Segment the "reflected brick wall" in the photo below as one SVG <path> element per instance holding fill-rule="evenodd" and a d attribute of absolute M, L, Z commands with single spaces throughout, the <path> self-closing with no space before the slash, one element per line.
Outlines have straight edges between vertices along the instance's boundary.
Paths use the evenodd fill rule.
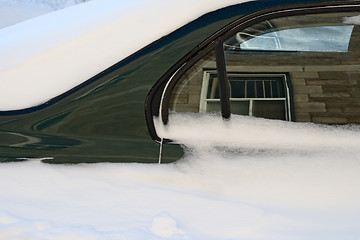
<path fill-rule="evenodd" d="M 355 26 L 349 47 L 349 52 L 317 52 L 272 52 L 266 53 L 262 52 L 254 53 L 230 53 L 226 54 L 227 72 L 251 73 L 289 73 L 292 91 L 293 107 L 295 121 L 335 124 L 360 123 L 360 31 L 359 26 Z M 174 90 L 170 102 L 170 110 L 182 112 L 199 112 L 201 96 L 201 92 L 204 76 L 204 69 L 215 69 L 215 64 L 213 55 L 205 58 L 192 67 L 181 79 Z"/>

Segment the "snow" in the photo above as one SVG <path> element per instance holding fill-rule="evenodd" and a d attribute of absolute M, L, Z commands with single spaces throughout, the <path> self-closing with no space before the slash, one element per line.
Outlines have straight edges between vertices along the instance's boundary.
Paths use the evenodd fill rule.
<path fill-rule="evenodd" d="M 64 8 L 87 1 L 88 0 L 11 0 L 13 1 L 5 0 L 0 0 L 0 28 L 6 27 L 17 23 L 25 20 L 31 18 L 38 16 L 60 9 Z"/>
<path fill-rule="evenodd" d="M 335 126 L 321 125 L 310 123 L 297 123 L 272 120 L 265 121 L 260 118 L 254 118 L 246 116 L 232 115 L 232 121 L 223 121 L 221 116 L 214 114 L 183 114 L 177 113 L 171 115 L 171 121 L 177 126 L 169 129 L 161 124 L 159 124 L 159 120 L 155 119 L 157 132 L 160 137 L 172 139 L 181 143 L 185 142 L 191 145 L 201 146 L 205 148 L 215 146 L 225 146 L 229 148 L 238 148 L 241 146 L 248 149 L 252 148 L 276 151 L 304 151 L 308 152 L 327 151 L 334 151 L 338 150 L 349 151 L 357 150 L 360 144 L 360 127 L 356 125 Z"/>
<path fill-rule="evenodd" d="M 348 24 L 360 25 L 360 16 L 354 16 L 352 17 L 344 17 L 343 19 L 343 23 Z"/>
<path fill-rule="evenodd" d="M 63 9 L 4 28 L 0 30 L 0 75 L 0 111 L 23 109 L 41 104 L 65 92 L 78 85 L 145 46 L 204 14 L 217 9 L 241 2 L 237 0 L 217 1 L 199 0 L 195 2 L 190 0 L 174 0 L 170 1 L 150 0 L 122 1 L 112 0 L 94 0 Z"/>
<path fill-rule="evenodd" d="M 192 186 L 194 176 L 187 174 L 187 170 L 180 166 L 168 165 L 114 164 L 103 164 L 72 166 L 50 166 L 42 164 L 35 160 L 25 163 L 7 164 L 0 170 L 2 179 L 1 188 L 1 207 L 2 219 L 12 219 L 3 221 L 0 230 L 0 235 L 12 239 L 22 236 L 32 236 L 36 239 L 55 237 L 59 239 L 68 239 L 70 235 L 80 238 L 84 236 L 102 239 L 121 237 L 125 239 L 179 239 L 196 238 L 203 233 L 207 239 L 215 239 L 229 236 L 233 234 L 233 224 L 226 226 L 221 222 L 226 221 L 232 223 L 248 225 L 262 215 L 262 211 L 247 205 L 238 204 L 230 200 L 219 199 L 216 195 L 208 197 L 214 194 L 196 191 L 196 184 Z"/>
<path fill-rule="evenodd" d="M 339 240 L 360 240 L 360 180 L 359 143 L 360 128 L 355 126 L 334 127 L 232 116 L 232 120 L 224 123 L 218 115 L 209 116 L 186 114 L 170 115 L 169 127 L 162 129 L 158 125 L 159 136 L 172 138 L 185 144 L 186 155 L 174 164 L 105 163 L 69 165 L 47 165 L 36 159 L 14 163 L 2 163 L 0 169 L 0 240 L 7 240 L 91 240 L 134 239 L 138 240 L 181 239 L 212 240 L 216 239 Z M 0 80 L 0 110 L 23 108 L 37 104 L 75 85 L 161 36 L 173 30 L 207 11 L 236 2 L 198 0 L 191 11 L 185 11 L 179 1 L 164 1 L 148 0 L 127 2 L 111 0 L 93 0 L 86 3 L 61 10 L 7 27 L 0 30 Z M 149 11 L 153 17 L 141 32 L 134 28 L 134 39 L 126 39 L 122 37 L 130 22 L 136 27 L 142 27 L 141 22 L 149 17 Z M 173 21 L 160 21 L 167 16 L 172 16 Z M 181 0 L 185 7 L 188 0 Z M 15 88 L 19 83 L 24 89 Z M 90 56 L 98 56 L 94 59 L 86 59 Z M 52 89 L 60 87 L 59 92 Z M 64 68 L 66 73 L 59 74 Z M 125 27 L 120 21 L 126 21 Z"/>
<path fill-rule="evenodd" d="M 29 2 L 16 2 L 19 4 L 14 4 L 14 2 L 10 2 L 5 0 L 1 0 L 3 1 L 0 1 L 0 28 L 3 28 L 22 21 L 26 19 L 38 16 L 49 12 L 53 10 L 49 7 L 49 6 L 41 4 L 37 5 L 35 5 Z M 21 4 L 21 7 L 18 5 Z"/>
<path fill-rule="evenodd" d="M 2 164 L 0 170 L 0 239 L 9 239 L 141 239 L 235 239 L 326 240 L 358 240 L 360 236 L 359 226 L 360 222 L 360 174 L 359 149 L 355 147 L 359 142 L 360 128 L 352 126 L 337 127 L 259 119 L 234 115 L 229 122 L 221 123 L 217 115 L 195 117 L 191 114 L 170 115 L 169 128 L 161 130 L 163 135 L 185 143 L 186 155 L 176 163 L 170 164 L 108 163 L 68 165 L 44 165 L 38 158 L 23 162 Z M 191 133 L 183 130 L 184 125 L 192 129 Z M 249 139 L 252 143 L 244 146 L 245 139 Z M 213 133 L 211 137 L 206 133 L 210 128 Z M 225 136 L 232 138 L 227 143 Z M 272 141 L 276 138 L 277 147 Z M 258 142 L 252 139 L 257 136 Z"/>

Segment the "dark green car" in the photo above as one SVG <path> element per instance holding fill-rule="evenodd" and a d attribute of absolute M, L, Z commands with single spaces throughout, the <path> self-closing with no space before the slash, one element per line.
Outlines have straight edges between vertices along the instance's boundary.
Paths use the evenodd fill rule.
<path fill-rule="evenodd" d="M 359 124 L 360 118 L 360 1 L 260 0 L 229 6 L 206 14 L 152 43 L 113 65 L 77 86 L 38 105 L 17 109 L 4 110 L 0 112 L 0 162 L 17 161 L 32 158 L 42 158 L 49 163 L 133 162 L 156 163 L 159 158 L 159 143 L 165 143 L 162 154 L 162 162 L 173 162 L 180 158 L 183 153 L 180 143 L 159 134 L 154 120 L 165 126 L 170 123 L 169 114 L 180 112 L 189 112 L 195 114 L 205 114 L 220 113 L 224 121 L 231 119 L 231 115 L 235 114 L 286 121 L 309 122 L 324 124 Z"/>

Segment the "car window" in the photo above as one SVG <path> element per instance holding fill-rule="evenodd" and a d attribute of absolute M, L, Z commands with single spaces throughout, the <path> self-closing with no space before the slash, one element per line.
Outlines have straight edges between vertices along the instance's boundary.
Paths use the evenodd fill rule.
<path fill-rule="evenodd" d="M 331 26 L 309 27 L 298 27 L 290 29 L 281 30 L 273 29 L 268 30 L 272 32 L 255 32 L 260 35 L 256 35 L 246 32 L 248 31 L 238 32 L 232 39 L 225 43 L 227 48 L 237 48 L 245 50 L 257 50 L 280 51 L 302 51 L 325 52 L 347 52 L 348 49 L 352 33 L 354 26 Z"/>
<path fill-rule="evenodd" d="M 254 89 L 255 93 L 268 91 L 270 80 L 280 73 L 284 78 L 277 80 L 276 84 L 281 91 L 281 95 L 257 94 L 239 95 L 234 98 L 230 98 L 231 112 L 236 114 L 305 122 L 336 124 L 360 123 L 360 97 L 359 93 L 360 77 L 360 36 L 359 25 L 345 23 L 344 19 L 360 14 L 356 12 L 337 13 L 310 14 L 295 16 L 289 16 L 271 19 L 261 22 L 237 32 L 229 38 L 224 41 L 225 56 L 229 87 L 232 87 L 231 79 L 234 72 L 238 74 L 246 74 L 247 77 L 237 91 L 245 91 L 240 89 Z M 252 78 L 257 78 L 261 75 L 260 79 L 254 82 Z M 248 110 L 239 109 L 239 104 Z"/>
<path fill-rule="evenodd" d="M 215 54 L 213 50 L 210 53 L 203 57 L 183 74 L 172 89 L 171 94 L 169 108 L 170 112 L 191 112 L 195 113 L 206 112 L 206 109 L 204 109 L 204 102 L 200 100 L 205 99 L 205 95 L 214 95 L 219 96 L 216 78 L 213 78 L 211 84 L 215 86 L 212 93 L 206 91 L 208 90 L 202 88 L 209 84 L 209 83 L 206 84 L 202 81 L 209 78 L 209 73 L 205 69 L 211 69 L 216 72 Z M 213 111 L 219 111 L 220 113 L 220 108 L 214 108 Z"/>
<path fill-rule="evenodd" d="M 169 122 L 169 115 L 187 112 L 192 116 L 209 114 L 229 119 L 233 114 L 286 121 L 307 122 L 326 124 L 360 124 L 360 23 L 359 18 L 360 12 L 349 8 L 345 10 L 337 6 L 317 13 L 317 8 L 304 11 L 296 9 L 288 15 L 286 11 L 262 16 L 245 22 L 237 21 L 238 26 L 230 25 L 216 34 L 210 39 L 206 41 L 208 45 L 199 47 L 197 53 L 191 52 L 191 55 L 180 68 L 171 70 L 170 77 L 162 83 L 160 106 L 150 106 L 154 109 L 160 109 L 159 117 L 165 125 Z"/>

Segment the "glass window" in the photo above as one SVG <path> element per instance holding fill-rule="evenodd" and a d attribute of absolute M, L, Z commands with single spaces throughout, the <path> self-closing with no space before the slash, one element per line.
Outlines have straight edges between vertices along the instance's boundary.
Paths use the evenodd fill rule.
<path fill-rule="evenodd" d="M 205 112 L 201 110 L 202 106 L 200 99 L 203 99 L 202 94 L 206 94 L 203 90 L 204 69 L 209 68 L 216 69 L 215 56 L 213 51 L 208 54 L 186 71 L 180 78 L 176 83 L 171 92 L 169 103 L 169 112 L 192 112 L 194 113 Z M 215 80 L 212 84 L 219 84 Z M 219 96 L 217 92 L 216 94 L 217 98 Z M 215 110 L 220 112 L 220 109 Z"/>
<path fill-rule="evenodd" d="M 325 52 L 347 52 L 349 47 L 350 39 L 354 26 L 322 26 L 320 27 L 302 27 L 291 29 L 279 30 L 270 28 L 271 32 L 263 31 L 265 32 L 256 32 L 260 35 L 253 35 L 245 31 L 243 32 L 239 32 L 233 37 L 236 39 L 229 40 L 226 44 L 228 48 L 236 48 L 246 50 L 256 50 L 279 51 L 302 51 Z"/>
<path fill-rule="evenodd" d="M 276 12 L 283 16 L 259 22 L 249 19 L 245 28 L 241 23 L 237 26 L 230 25 L 218 31 L 209 39 L 198 46 L 198 52 L 189 52 L 181 66 L 170 69 L 163 81 L 155 91 L 159 90 L 156 96 L 156 101 L 150 106 L 156 113 L 159 108 L 163 124 L 167 124 L 169 113 L 180 112 L 202 113 L 221 112 L 222 118 L 229 118 L 230 114 L 246 115 L 256 117 L 292 121 L 322 123 L 327 124 L 360 124 L 360 12 L 351 12 L 349 8 L 334 6 L 324 10 L 328 13 L 315 13 L 318 8 L 306 8 L 307 12 L 313 11 L 313 14 L 303 14 L 301 7 L 291 12 L 291 16 L 285 16 L 287 12 Z M 249 26 L 250 20 L 254 23 Z M 259 16 L 263 19 L 264 15 Z"/>
<path fill-rule="evenodd" d="M 360 12 L 335 12 L 331 13 L 312 14 L 291 16 L 270 19 L 238 31 L 229 38 L 224 40 L 224 46 L 229 85 L 232 94 L 230 101 L 232 113 L 247 115 L 247 109 L 249 109 L 248 115 L 252 116 L 329 124 L 345 124 L 360 123 L 360 26 L 354 21 L 347 21 L 358 17 Z M 256 77 L 250 80 L 230 73 L 247 73 Z M 283 73 L 284 79 L 271 80 L 273 74 Z M 279 91 L 269 86 L 273 82 Z M 270 88 L 276 93 L 269 96 Z M 262 79 L 257 79 L 256 74 L 261 74 Z M 232 87 L 237 89 L 235 93 Z"/>

